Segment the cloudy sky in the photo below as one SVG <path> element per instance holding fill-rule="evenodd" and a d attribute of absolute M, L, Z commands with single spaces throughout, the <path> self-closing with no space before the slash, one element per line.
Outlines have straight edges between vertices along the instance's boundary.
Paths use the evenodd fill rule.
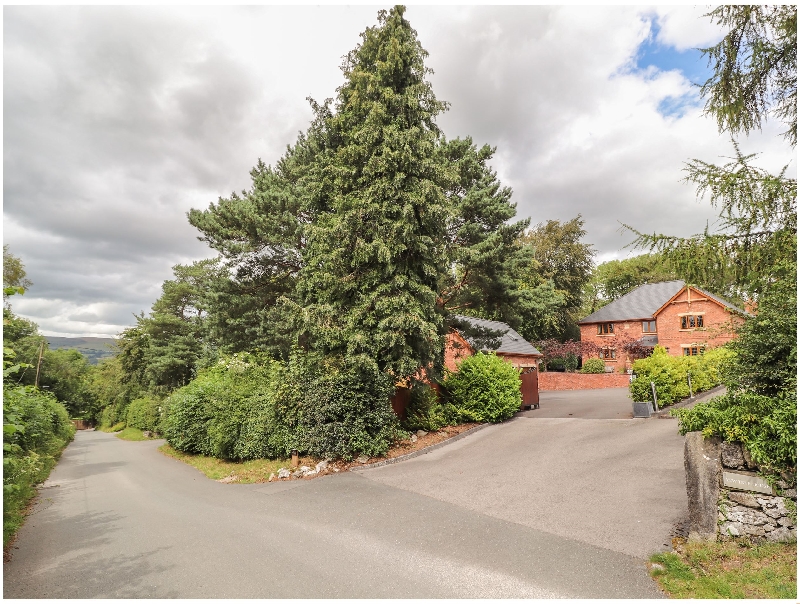
<path fill-rule="evenodd" d="M 259 158 L 273 164 L 312 119 L 306 97 L 324 100 L 342 83 L 341 58 L 359 42 L 359 33 L 376 22 L 378 7 L 45 7 L 5 6 L 3 12 L 4 54 L 4 242 L 22 259 L 34 287 L 13 301 L 14 311 L 37 322 L 45 335 L 114 335 L 134 322 L 133 313 L 148 311 L 173 265 L 213 256 L 186 219 L 186 213 L 249 186 L 249 171 Z M 438 122 L 448 137 L 465 136 L 498 147 L 493 165 L 504 183 L 512 187 L 520 218 L 568 220 L 581 213 L 599 261 L 629 256 L 630 235 L 620 233 L 621 221 L 645 231 L 687 235 L 701 231 L 716 215 L 680 177 L 684 161 L 694 157 L 712 161 L 731 154 L 731 144 L 702 113 L 696 85 L 709 75 L 695 48 L 714 44 L 722 35 L 703 17 L 703 7 L 409 7 L 406 15 L 429 54 L 434 92 L 452 107 Z M 781 124 L 769 124 L 764 132 L 744 142 L 744 151 L 762 151 L 760 165 L 777 171 L 795 155 L 779 136 Z"/>

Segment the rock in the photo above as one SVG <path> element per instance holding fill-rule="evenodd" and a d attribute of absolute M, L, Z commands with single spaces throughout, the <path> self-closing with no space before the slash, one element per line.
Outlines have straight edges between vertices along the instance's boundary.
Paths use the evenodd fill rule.
<path fill-rule="evenodd" d="M 748 493 L 732 491 L 728 494 L 729 500 L 744 506 L 757 509 L 761 507 L 756 499 L 752 494 Z"/>
<path fill-rule="evenodd" d="M 783 495 L 795 501 L 796 501 L 797 497 L 797 491 L 796 487 L 791 489 L 786 489 L 783 491 Z"/>
<path fill-rule="evenodd" d="M 292 473 L 291 472 L 291 477 L 294 478 L 302 478 L 303 474 L 303 472 L 299 469 Z"/>
<path fill-rule="evenodd" d="M 767 534 L 767 540 L 774 542 L 788 542 L 797 540 L 797 535 L 796 530 L 793 529 L 791 530 L 785 527 L 780 527 Z"/>
<path fill-rule="evenodd" d="M 311 472 L 311 468 L 307 466 L 303 465 L 297 470 L 304 476 Z"/>
<path fill-rule="evenodd" d="M 358 463 L 362 464 L 366 464 L 368 461 L 368 457 L 364 455 L 360 455 L 356 460 Z"/>
<path fill-rule="evenodd" d="M 418 442 L 417 441 L 418 439 L 416 435 L 414 434 L 413 434 L 410 439 L 412 443 Z"/>
<path fill-rule="evenodd" d="M 278 478 L 281 479 L 286 479 L 290 478 L 291 474 L 289 470 L 284 468 L 280 468 L 278 472 Z"/>
<path fill-rule="evenodd" d="M 728 520 L 734 522 L 739 522 L 746 525 L 759 526 L 767 524 L 769 521 L 769 517 L 762 512 L 746 508 L 736 507 L 727 511 L 725 515 Z"/>
<path fill-rule="evenodd" d="M 276 477 L 275 473 L 271 473 L 268 479 L 268 482 L 271 482 L 276 479 Z"/>
<path fill-rule="evenodd" d="M 766 533 L 763 527 L 759 526 L 744 525 L 744 533 L 750 536 L 761 537 L 765 536 Z"/>
<path fill-rule="evenodd" d="M 310 470 L 304 474 L 304 477 L 312 477 L 317 475 L 319 471 L 315 470 Z"/>
<path fill-rule="evenodd" d="M 684 461 L 689 510 L 689 533 L 688 537 L 690 541 L 716 541 L 719 492 L 720 460 L 720 439 L 716 437 L 704 439 L 702 433 L 698 431 L 685 434 Z"/>
<path fill-rule="evenodd" d="M 725 522 L 720 527 L 720 534 L 723 535 L 735 537 L 741 536 L 744 530 L 744 526 L 742 524 L 734 522 Z"/>
<path fill-rule="evenodd" d="M 719 512 L 718 515 L 718 521 L 725 521 L 726 519 L 723 513 L 721 512 Z"/>
<path fill-rule="evenodd" d="M 429 433 L 421 429 L 416 432 L 416 436 L 418 437 L 422 437 L 428 434 Z"/>
<path fill-rule="evenodd" d="M 720 449 L 722 462 L 723 466 L 730 468 L 738 468 L 744 465 L 745 463 L 741 445 L 739 443 L 723 442 Z"/>
<path fill-rule="evenodd" d="M 778 519 L 778 523 L 782 526 L 785 527 L 789 527 L 793 526 L 793 520 L 789 517 L 782 517 Z"/>
<path fill-rule="evenodd" d="M 742 446 L 742 452 L 745 464 L 748 469 L 754 470 L 758 469 L 758 464 L 753 460 L 747 447 Z"/>
<path fill-rule="evenodd" d="M 322 472 L 327 469 L 329 463 L 326 459 L 316 464 L 315 469 L 317 473 Z"/>
<path fill-rule="evenodd" d="M 142 434 L 144 438 L 151 438 L 151 432 L 149 431 L 143 431 Z"/>

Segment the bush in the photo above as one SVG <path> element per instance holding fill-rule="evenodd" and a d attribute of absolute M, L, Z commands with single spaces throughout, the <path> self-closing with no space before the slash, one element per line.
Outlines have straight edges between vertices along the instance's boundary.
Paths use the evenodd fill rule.
<path fill-rule="evenodd" d="M 44 393 L 31 387 L 4 388 L 3 415 L 3 528 L 5 545 L 21 524 L 26 505 L 35 494 L 34 486 L 46 479 L 65 446 L 73 437 L 75 431 L 66 409 L 53 395 Z"/>
<path fill-rule="evenodd" d="M 385 454 L 393 441 L 403 436 L 398 419 L 391 409 L 390 398 L 394 391 L 394 383 L 390 376 L 380 373 L 373 364 L 358 364 L 349 360 L 328 360 L 315 366 L 303 379 L 302 411 L 299 423 L 300 440 L 302 448 L 312 455 L 339 457 L 350 459 L 359 454 L 377 456 Z"/>
<path fill-rule="evenodd" d="M 739 441 L 747 447 L 753 459 L 767 472 L 793 471 L 797 464 L 797 393 L 794 389 L 784 391 L 775 396 L 768 396 L 746 391 L 734 391 L 689 408 L 673 410 L 673 414 L 679 418 L 681 435 L 693 431 L 702 431 L 705 436 L 716 435 L 727 441 Z"/>
<path fill-rule="evenodd" d="M 605 373 L 605 363 L 602 359 L 598 358 L 589 358 L 584 362 L 580 372 L 586 374 L 600 374 Z"/>
<path fill-rule="evenodd" d="M 143 430 L 156 432 L 160 431 L 160 426 L 162 410 L 162 404 L 160 400 L 152 396 L 147 396 L 133 400 L 127 408 L 126 422 L 127 426 Z"/>
<path fill-rule="evenodd" d="M 726 346 L 711 350 L 697 357 L 671 357 L 662 346 L 656 346 L 651 357 L 634 361 L 633 372 L 638 376 L 630 383 L 630 393 L 634 401 L 652 401 L 652 393 L 650 382 L 654 382 L 659 406 L 668 405 L 688 397 L 690 393 L 688 382 L 688 374 L 692 379 L 692 392 L 696 393 L 705 391 L 721 383 L 723 370 L 731 361 L 733 354 Z"/>
<path fill-rule="evenodd" d="M 458 365 L 458 372 L 449 374 L 444 383 L 449 399 L 456 409 L 461 420 L 480 422 L 499 422 L 509 418 L 519 411 L 522 401 L 520 388 L 521 382 L 518 369 L 494 354 L 479 353 L 466 358 Z"/>
<path fill-rule="evenodd" d="M 295 351 L 288 364 L 247 355 L 238 355 L 220 360 L 214 367 L 200 371 L 196 379 L 170 396 L 166 406 L 166 416 L 162 423 L 164 435 L 171 446 L 181 451 L 237 460 L 287 456 L 292 449 L 318 456 L 351 458 L 360 454 L 373 456 L 384 454 L 393 440 L 401 435 L 398 420 L 391 410 L 389 398 L 393 388 L 392 380 L 372 367 L 361 367 L 341 360 L 329 359 L 323 362 Z"/>
<path fill-rule="evenodd" d="M 448 425 L 458 424 L 458 411 L 452 404 L 440 401 L 438 393 L 432 387 L 419 381 L 411 388 L 409 405 L 406 410 L 406 417 L 403 423 L 403 427 L 409 430 L 417 430 L 436 431 Z"/>

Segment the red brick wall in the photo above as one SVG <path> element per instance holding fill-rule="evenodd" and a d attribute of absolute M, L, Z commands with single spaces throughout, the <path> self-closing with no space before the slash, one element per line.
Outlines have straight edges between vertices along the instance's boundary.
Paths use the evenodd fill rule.
<path fill-rule="evenodd" d="M 456 371 L 458 363 L 465 358 L 473 354 L 473 350 L 463 337 L 459 334 L 455 332 L 450 332 L 447 337 L 445 348 L 445 357 L 444 361 L 445 367 L 451 371 Z M 523 367 L 536 366 L 540 357 L 528 355 L 500 354 L 501 357 L 509 362 L 516 367 Z"/>
<path fill-rule="evenodd" d="M 729 312 L 718 303 L 709 299 L 697 290 L 692 288 L 690 293 L 685 289 L 661 310 L 655 318 L 659 344 L 667 349 L 671 356 L 683 356 L 682 344 L 703 344 L 708 348 L 719 346 L 733 339 L 736 327 L 744 320 L 738 315 Z M 615 345 L 615 336 L 597 334 L 597 324 L 580 325 L 581 341 L 593 342 L 601 347 Z M 642 320 L 614 322 L 615 335 L 623 333 L 635 339 L 647 335 L 642 330 Z M 704 314 L 704 325 L 703 329 L 681 330 L 680 315 L 689 313 Z M 603 359 L 607 366 L 615 367 L 615 371 L 624 368 L 630 368 L 632 361 L 617 347 L 617 359 Z"/>
<path fill-rule="evenodd" d="M 627 374 L 614 373 L 610 374 L 589 374 L 558 372 L 541 372 L 539 375 L 539 387 L 540 391 L 556 390 L 571 390 L 594 389 L 628 387 L 630 380 Z"/>
<path fill-rule="evenodd" d="M 613 322 L 615 334 L 597 335 L 597 324 L 580 325 L 582 342 L 592 342 L 601 347 L 616 347 L 616 340 L 615 336 L 622 333 L 634 339 L 637 339 L 645 335 L 642 330 L 642 321 L 639 320 L 635 321 Z M 627 356 L 617 347 L 617 359 L 603 359 L 607 367 L 613 367 L 615 371 L 620 371 L 621 368 L 629 368 L 630 361 L 626 367 Z M 584 362 L 589 357 L 583 357 Z"/>
<path fill-rule="evenodd" d="M 661 310 L 657 317 L 657 325 L 659 344 L 669 349 L 670 356 L 679 356 L 683 354 L 681 344 L 703 344 L 710 348 L 722 345 L 733 339 L 735 328 L 743 322 L 743 318 L 726 310 L 721 306 L 693 288 L 689 288 L 691 292 L 683 291 L 670 303 Z M 704 314 L 704 327 L 700 329 L 681 330 L 680 315 L 689 313 Z"/>

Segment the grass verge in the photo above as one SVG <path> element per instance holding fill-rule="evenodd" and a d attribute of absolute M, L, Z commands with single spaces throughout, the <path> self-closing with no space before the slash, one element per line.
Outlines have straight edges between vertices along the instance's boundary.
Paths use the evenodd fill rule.
<path fill-rule="evenodd" d="M 119 423 L 112 426 L 104 426 L 106 427 L 99 426 L 95 429 L 107 433 L 113 433 L 122 431 L 125 427 L 124 421 Z"/>
<path fill-rule="evenodd" d="M 745 540 L 740 540 L 710 543 L 695 542 L 687 543 L 676 540 L 676 551 L 656 554 L 651 557 L 650 574 L 671 597 L 675 598 L 790 599 L 797 599 L 797 543 L 765 543 L 754 545 Z"/>
<path fill-rule="evenodd" d="M 227 479 L 226 482 L 246 484 L 250 483 L 267 482 L 270 474 L 277 473 L 280 468 L 291 468 L 291 461 L 287 459 L 270 460 L 266 459 L 259 459 L 242 462 L 233 462 L 206 456 L 189 454 L 178 451 L 166 444 L 158 448 L 163 454 L 183 462 L 195 468 L 211 479 L 216 480 Z M 313 468 L 317 461 L 311 458 L 300 457 L 300 465 L 306 465 Z"/>
<path fill-rule="evenodd" d="M 127 427 L 120 431 L 116 434 L 117 438 L 124 440 L 131 441 L 136 441 L 153 440 L 153 439 L 145 437 L 142 430 L 135 428 L 131 427 Z"/>

